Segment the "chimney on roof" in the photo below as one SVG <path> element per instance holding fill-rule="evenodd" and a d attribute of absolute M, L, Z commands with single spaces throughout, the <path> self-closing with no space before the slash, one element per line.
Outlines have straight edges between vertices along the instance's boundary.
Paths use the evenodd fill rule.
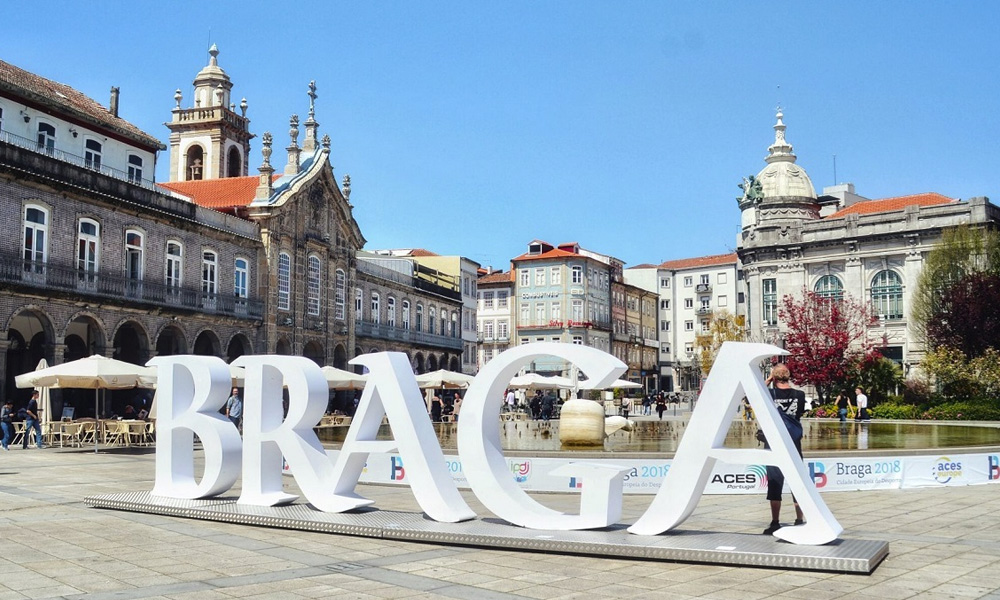
<path fill-rule="evenodd" d="M 113 117 L 118 117 L 119 111 L 119 95 L 120 89 L 112 85 L 110 98 L 109 111 Z"/>

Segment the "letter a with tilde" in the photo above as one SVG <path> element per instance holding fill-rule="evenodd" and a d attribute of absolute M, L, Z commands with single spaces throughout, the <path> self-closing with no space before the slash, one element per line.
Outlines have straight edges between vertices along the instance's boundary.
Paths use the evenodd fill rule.
<path fill-rule="evenodd" d="M 795 544 L 820 545 L 834 541 L 843 530 L 820 497 L 755 365 L 764 358 L 788 353 L 772 345 L 725 342 L 719 352 L 670 468 L 655 498 L 641 518 L 628 529 L 631 533 L 642 535 L 657 535 L 680 525 L 693 511 L 702 495 L 717 459 L 732 464 L 760 464 L 778 466 L 807 519 L 806 524 L 778 529 L 773 536 Z M 725 448 L 724 442 L 739 402 L 745 393 L 757 419 L 772 450 Z"/>
<path fill-rule="evenodd" d="M 369 368 L 368 380 L 334 467 L 335 512 L 342 512 L 374 503 L 354 492 L 370 452 L 399 452 L 415 499 L 430 519 L 441 522 L 457 522 L 475 518 L 475 514 L 464 501 L 447 469 L 443 453 L 428 416 L 426 407 L 406 355 L 398 352 L 380 352 L 355 358 L 349 362 Z M 376 440 L 378 430 L 387 415 L 395 440 Z"/>
<path fill-rule="evenodd" d="M 235 483 L 240 472 L 241 458 L 241 439 L 238 431 L 227 418 L 219 414 L 219 409 L 225 404 L 231 379 L 227 365 L 217 357 L 195 356 L 171 356 L 152 358 L 146 365 L 157 367 L 157 446 L 153 495 L 184 499 L 196 499 L 214 496 L 228 491 Z M 204 471 L 200 482 L 195 481 L 193 444 L 195 433 L 201 441 L 204 457 Z"/>

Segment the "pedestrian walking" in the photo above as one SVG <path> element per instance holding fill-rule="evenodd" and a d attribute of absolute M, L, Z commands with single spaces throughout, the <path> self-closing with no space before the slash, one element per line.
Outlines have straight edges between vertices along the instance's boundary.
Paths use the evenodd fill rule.
<path fill-rule="evenodd" d="M 850 400 L 849 394 L 845 391 L 838 393 L 836 401 L 838 412 L 840 422 L 846 422 L 849 411 L 853 406 Z"/>
<path fill-rule="evenodd" d="M 242 416 L 243 410 L 243 403 L 239 395 L 239 389 L 234 387 L 231 395 L 227 400 L 226 407 L 226 415 L 235 426 L 239 429 L 241 429 Z"/>
<path fill-rule="evenodd" d="M 23 449 L 28 449 L 30 433 L 34 429 L 37 448 L 42 449 L 43 445 L 42 435 L 38 413 L 38 400 L 39 394 L 37 390 L 33 392 L 26 409 L 26 415 L 25 428 L 23 440 Z"/>
<path fill-rule="evenodd" d="M 868 397 L 864 394 L 863 390 L 860 386 L 855 389 L 856 395 L 856 405 L 858 409 L 856 420 L 863 421 L 870 421 L 870 417 L 868 411 Z"/>
<path fill-rule="evenodd" d="M 11 400 L 7 400 L 4 405 L 0 409 L 0 426 L 2 426 L 2 447 L 4 451 L 9 451 L 9 446 L 13 431 L 13 404 Z"/>

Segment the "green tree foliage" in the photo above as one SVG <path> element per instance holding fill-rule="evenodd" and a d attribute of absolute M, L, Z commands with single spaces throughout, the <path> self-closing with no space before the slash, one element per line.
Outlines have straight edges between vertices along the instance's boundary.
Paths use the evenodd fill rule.
<path fill-rule="evenodd" d="M 970 317 L 981 316 L 995 311 L 996 304 L 990 304 L 993 294 L 1000 294 L 1000 233 L 963 226 L 944 231 L 941 243 L 928 254 L 914 294 L 911 317 L 922 340 L 928 348 L 951 346 L 976 355 L 986 348 L 999 346 L 996 334 L 1000 331 L 1000 325 L 982 330 L 976 330 L 979 322 L 958 311 L 974 311 Z M 980 293 L 985 294 L 981 302 L 977 301 Z"/>
<path fill-rule="evenodd" d="M 723 343 L 730 341 L 740 342 L 745 341 L 746 337 L 745 321 L 743 316 L 735 316 L 724 309 L 714 313 L 709 325 L 709 334 L 698 336 L 697 340 L 700 350 L 700 361 L 702 370 L 705 375 L 709 373 Z"/>
<path fill-rule="evenodd" d="M 902 367 L 893 361 L 880 356 L 878 358 L 868 361 L 860 366 L 857 378 L 857 384 L 865 390 L 870 402 L 870 406 L 875 406 L 883 402 L 896 393 L 903 383 L 903 376 Z"/>
<path fill-rule="evenodd" d="M 959 349 L 943 346 L 928 352 L 922 367 L 934 375 L 940 390 L 941 396 L 944 400 L 975 401 L 996 405 L 1000 396 L 1000 351 L 994 348 L 988 348 L 979 356 L 970 358 Z"/>

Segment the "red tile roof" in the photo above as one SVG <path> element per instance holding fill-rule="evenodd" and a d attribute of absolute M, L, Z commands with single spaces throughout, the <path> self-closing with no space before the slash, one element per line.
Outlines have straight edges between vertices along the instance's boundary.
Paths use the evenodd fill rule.
<path fill-rule="evenodd" d="M 479 277 L 477 285 L 500 283 L 509 283 L 514 280 L 512 272 L 504 272 L 496 272 Z"/>
<path fill-rule="evenodd" d="M 664 269 L 675 270 L 691 268 L 715 266 L 734 264 L 738 263 L 738 258 L 736 253 L 728 253 L 730 254 L 715 255 L 693 258 L 674 260 L 661 263 L 657 268 Z"/>
<path fill-rule="evenodd" d="M 66 85 L 39 76 L 0 60 L 0 90 L 4 90 L 44 107 L 59 110 L 75 117 L 118 133 L 139 144 L 154 149 L 166 149 L 165 145 L 156 138 L 144 132 L 129 122 L 110 113 L 109 109 L 80 92 Z"/>
<path fill-rule="evenodd" d="M 159 183 L 158 185 L 190 198 L 197 204 L 204 207 L 217 209 L 238 206 L 247 206 L 255 199 L 256 189 L 260 182 L 259 176 L 238 177 L 180 182 Z M 281 175 L 274 175 L 273 180 L 277 180 Z"/>
<path fill-rule="evenodd" d="M 915 205 L 920 206 L 928 206 L 945 205 L 959 201 L 934 192 L 904 196 L 870 200 L 858 202 L 826 217 L 826 219 L 837 218 L 850 214 L 871 214 L 902 210 L 907 206 Z"/>
<path fill-rule="evenodd" d="M 417 248 L 409 251 L 409 256 L 416 257 L 431 257 L 440 256 L 440 255 L 431 251 L 425 249 Z"/>
<path fill-rule="evenodd" d="M 641 269 L 656 268 L 656 265 L 648 263 L 644 263 L 630 267 L 627 268 L 631 269 Z"/>
<path fill-rule="evenodd" d="M 582 255 L 556 248 L 540 254 L 535 254 L 525 253 L 513 259 L 513 261 L 540 260 L 567 257 L 582 257 Z"/>

